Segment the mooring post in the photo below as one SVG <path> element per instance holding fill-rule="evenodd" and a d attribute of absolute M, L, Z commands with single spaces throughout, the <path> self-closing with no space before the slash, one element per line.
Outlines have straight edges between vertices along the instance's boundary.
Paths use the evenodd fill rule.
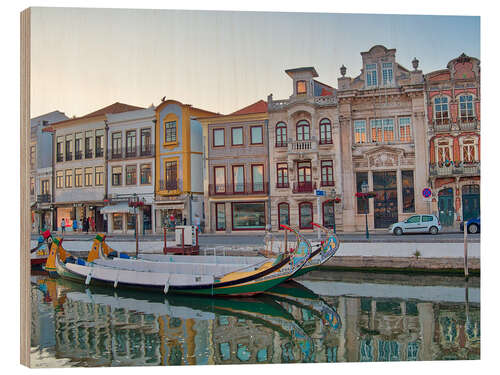
<path fill-rule="evenodd" d="M 166 226 L 163 227 L 164 235 L 164 242 L 163 253 L 166 254 L 167 254 L 167 249 L 166 234 Z"/>
<path fill-rule="evenodd" d="M 467 225 L 467 221 L 464 221 L 464 271 L 465 279 L 467 280 L 469 275 L 468 268 L 468 243 L 467 232 L 468 230 Z"/>
<path fill-rule="evenodd" d="M 182 252 L 184 255 L 184 231 L 185 227 L 182 227 L 182 239 L 181 237 L 182 243 Z"/>

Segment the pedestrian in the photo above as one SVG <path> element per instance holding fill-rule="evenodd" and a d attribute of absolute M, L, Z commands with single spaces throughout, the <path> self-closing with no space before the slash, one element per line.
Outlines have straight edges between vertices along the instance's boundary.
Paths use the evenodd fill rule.
<path fill-rule="evenodd" d="M 89 226 L 89 222 L 87 217 L 84 217 L 82 226 L 82 230 L 86 232 L 88 235 Z"/>
<path fill-rule="evenodd" d="M 63 235 L 64 235 L 66 223 L 64 218 L 62 218 L 61 225 L 61 231 Z"/>
<path fill-rule="evenodd" d="M 105 215 L 103 219 L 103 224 L 104 228 L 103 229 L 106 234 L 108 230 L 107 219 Z M 92 224 L 92 230 L 96 229 L 95 228 L 94 220 L 93 220 L 91 216 L 92 222 L 91 220 Z"/>
<path fill-rule="evenodd" d="M 201 233 L 201 229 L 200 224 L 201 223 L 200 218 L 197 213 L 194 218 L 194 224 L 197 230 L 197 231 Z"/>
<path fill-rule="evenodd" d="M 90 225 L 91 231 L 94 232 L 95 232 L 95 224 L 94 220 L 92 216 L 90 216 L 88 220 Z"/>
<path fill-rule="evenodd" d="M 77 232 L 78 228 L 78 222 L 76 218 L 73 220 L 72 227 L 74 232 Z"/>
<path fill-rule="evenodd" d="M 171 228 L 175 228 L 175 217 L 173 213 L 170 216 L 170 224 Z"/>

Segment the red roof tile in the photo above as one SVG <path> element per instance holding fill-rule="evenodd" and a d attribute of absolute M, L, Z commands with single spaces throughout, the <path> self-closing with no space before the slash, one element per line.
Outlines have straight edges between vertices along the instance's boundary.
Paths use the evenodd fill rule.
<path fill-rule="evenodd" d="M 240 115 L 258 113 L 266 113 L 268 108 L 267 104 L 268 103 L 263 100 L 259 100 L 259 101 L 230 114 L 231 115 Z"/>
<path fill-rule="evenodd" d="M 130 105 L 118 102 L 115 103 L 108 106 L 83 116 L 81 118 L 91 117 L 108 114 L 114 114 L 119 113 L 136 110 L 143 109 L 145 108 Z"/>

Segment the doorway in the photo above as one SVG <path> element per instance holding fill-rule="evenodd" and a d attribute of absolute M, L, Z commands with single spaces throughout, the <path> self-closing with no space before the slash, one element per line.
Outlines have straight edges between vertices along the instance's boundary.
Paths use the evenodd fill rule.
<path fill-rule="evenodd" d="M 462 189 L 462 198 L 463 216 L 463 220 L 466 221 L 480 216 L 480 189 L 479 185 L 465 185 Z"/>
<path fill-rule="evenodd" d="M 396 171 L 389 171 L 385 172 L 373 172 L 373 185 L 376 195 L 374 199 L 374 222 L 375 228 L 385 228 L 398 221 L 397 189 L 397 182 Z"/>
<path fill-rule="evenodd" d="M 454 221 L 454 213 L 455 211 L 453 201 L 453 188 L 447 188 L 440 191 L 438 195 L 438 200 L 439 220 L 443 226 L 452 226 Z"/>

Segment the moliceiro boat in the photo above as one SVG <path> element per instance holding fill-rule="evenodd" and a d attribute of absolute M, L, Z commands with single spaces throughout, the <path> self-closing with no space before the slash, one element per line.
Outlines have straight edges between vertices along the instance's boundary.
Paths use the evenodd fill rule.
<path fill-rule="evenodd" d="M 87 286 L 95 284 L 110 286 L 114 288 L 131 288 L 168 293 L 211 295 L 230 295 L 247 296 L 261 293 L 287 280 L 303 267 L 311 255 L 312 250 L 310 242 L 299 233 L 286 226 L 288 230 L 294 231 L 297 237 L 297 242 L 295 250 L 287 254 L 280 254 L 274 258 L 268 259 L 262 264 L 257 267 L 253 265 L 244 269 L 224 273 L 225 267 L 215 264 L 209 272 L 203 271 L 203 267 L 196 263 L 170 264 L 163 262 L 146 261 L 134 259 L 114 258 L 110 260 L 96 258 L 89 262 L 79 259 L 75 262 L 64 262 L 64 254 L 60 241 L 52 246 L 47 263 L 46 269 L 50 271 L 54 270 L 60 277 L 65 278 L 83 283 Z M 95 240 L 93 247 L 97 245 Z"/>

